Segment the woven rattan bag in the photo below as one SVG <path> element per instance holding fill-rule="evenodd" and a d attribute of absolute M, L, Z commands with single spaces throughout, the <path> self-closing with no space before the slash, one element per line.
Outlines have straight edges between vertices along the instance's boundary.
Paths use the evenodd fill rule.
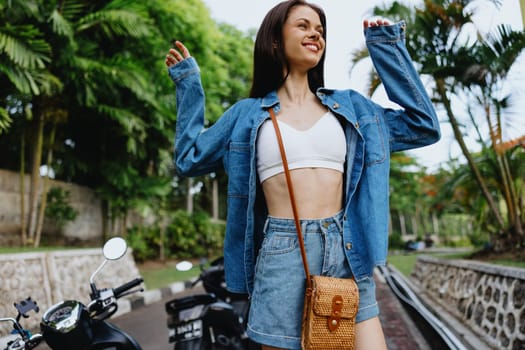
<path fill-rule="evenodd" d="M 312 276 L 309 272 L 305 248 L 290 174 L 282 139 L 276 118 L 272 109 L 270 108 L 270 113 L 278 141 L 291 202 L 305 274 L 307 276 L 304 307 L 303 312 L 301 344 L 304 350 L 338 349 L 353 350 L 355 346 L 355 318 L 358 310 L 359 298 L 358 288 L 354 279 L 346 279 L 323 276 Z"/>
<path fill-rule="evenodd" d="M 345 279 L 315 275 L 310 277 L 312 287 L 306 289 L 303 317 L 302 330 L 302 348 L 306 350 L 321 349 L 354 349 L 355 339 L 355 318 L 358 310 L 359 296 L 357 284 L 354 279 Z"/>

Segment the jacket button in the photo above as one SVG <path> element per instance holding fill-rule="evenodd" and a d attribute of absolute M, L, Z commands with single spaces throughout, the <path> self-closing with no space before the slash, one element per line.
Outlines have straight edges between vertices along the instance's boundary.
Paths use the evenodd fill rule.
<path fill-rule="evenodd" d="M 348 242 L 345 246 L 347 250 L 351 250 L 352 248 L 352 243 Z"/>
<path fill-rule="evenodd" d="M 334 103 L 332 107 L 334 108 L 332 109 L 337 109 L 341 106 L 337 103 Z"/>
<path fill-rule="evenodd" d="M 359 129 L 359 122 L 356 122 L 355 124 L 355 128 L 358 129 Z"/>

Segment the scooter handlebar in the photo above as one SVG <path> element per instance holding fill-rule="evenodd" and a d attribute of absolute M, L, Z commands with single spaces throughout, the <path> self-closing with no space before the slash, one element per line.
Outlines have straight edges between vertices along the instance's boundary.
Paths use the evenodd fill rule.
<path fill-rule="evenodd" d="M 135 279 L 120 286 L 113 289 L 114 295 L 117 299 L 118 298 L 127 291 L 139 285 L 143 282 L 143 278 L 139 277 L 140 278 L 135 278 Z"/>

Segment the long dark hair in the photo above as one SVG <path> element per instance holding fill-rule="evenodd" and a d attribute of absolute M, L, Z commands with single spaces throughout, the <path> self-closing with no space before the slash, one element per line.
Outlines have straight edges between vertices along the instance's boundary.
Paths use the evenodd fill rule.
<path fill-rule="evenodd" d="M 283 41 L 282 34 L 282 30 L 291 9 L 295 6 L 308 6 L 318 13 L 323 29 L 322 36 L 326 42 L 326 17 L 324 11 L 316 5 L 307 2 L 303 0 L 288 0 L 280 3 L 271 9 L 266 15 L 257 33 L 254 49 L 253 79 L 250 93 L 250 97 L 263 97 L 268 93 L 282 86 L 287 77 L 283 76 L 284 68 L 289 72 L 289 63 L 285 56 Z M 315 92 L 318 88 L 324 86 L 324 65 L 326 50 L 325 50 L 318 64 L 308 72 L 308 79 L 310 91 Z M 274 43 L 279 43 L 276 48 Z"/>

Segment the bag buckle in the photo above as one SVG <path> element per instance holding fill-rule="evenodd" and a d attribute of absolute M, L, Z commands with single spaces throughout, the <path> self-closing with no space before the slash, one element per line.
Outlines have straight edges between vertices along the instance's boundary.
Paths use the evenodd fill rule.
<path fill-rule="evenodd" d="M 341 314 L 341 313 L 343 306 L 343 297 L 340 295 L 335 295 L 332 299 L 332 306 L 331 315 L 328 319 L 328 327 L 331 332 L 332 332 L 336 331 L 340 324 Z"/>

